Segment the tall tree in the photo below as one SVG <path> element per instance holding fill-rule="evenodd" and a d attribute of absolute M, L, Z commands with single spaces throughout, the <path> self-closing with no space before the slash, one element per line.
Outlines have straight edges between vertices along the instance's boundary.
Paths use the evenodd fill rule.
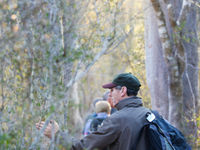
<path fill-rule="evenodd" d="M 186 135 L 190 138 L 190 144 L 195 143 L 197 136 L 197 126 L 196 122 L 198 89 L 198 64 L 197 41 L 196 18 L 196 8 L 194 4 L 186 0 L 179 0 L 175 1 L 167 0 L 149 0 L 146 9 L 146 47 L 146 58 L 147 78 L 152 98 L 152 104 L 153 108 L 158 109 L 170 122 L 181 130 Z"/>

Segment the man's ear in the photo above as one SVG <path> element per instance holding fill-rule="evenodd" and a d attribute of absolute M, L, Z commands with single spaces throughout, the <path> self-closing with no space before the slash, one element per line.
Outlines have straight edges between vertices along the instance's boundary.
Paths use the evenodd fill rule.
<path fill-rule="evenodd" d="M 121 97 L 123 97 L 127 95 L 127 89 L 124 85 L 121 89 Z"/>

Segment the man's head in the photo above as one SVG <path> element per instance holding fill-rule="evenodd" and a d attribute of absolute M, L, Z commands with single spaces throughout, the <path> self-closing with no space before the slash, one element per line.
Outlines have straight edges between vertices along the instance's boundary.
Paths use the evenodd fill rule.
<path fill-rule="evenodd" d="M 119 101 L 120 101 L 125 98 L 129 97 L 130 96 L 136 96 L 139 90 L 141 85 L 139 81 L 135 76 L 130 73 L 123 73 L 116 76 L 111 83 L 105 84 L 101 87 L 110 89 L 110 95 L 112 98 L 114 107 Z"/>
<path fill-rule="evenodd" d="M 112 100 L 112 98 L 110 96 L 110 92 L 108 91 L 106 92 L 105 92 L 103 96 L 102 95 L 103 100 L 107 101 L 113 109 L 114 106 Z"/>
<path fill-rule="evenodd" d="M 102 98 L 96 98 L 96 100 L 95 98 L 91 104 L 91 107 L 94 111 L 95 109 L 95 107 L 96 103 L 103 100 Z"/>

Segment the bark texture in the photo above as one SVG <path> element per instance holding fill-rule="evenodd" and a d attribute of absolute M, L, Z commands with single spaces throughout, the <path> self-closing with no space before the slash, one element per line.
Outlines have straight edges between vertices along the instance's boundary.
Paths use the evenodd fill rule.
<path fill-rule="evenodd" d="M 167 120 L 168 118 L 168 107 L 169 103 L 168 96 L 168 73 L 166 64 L 163 55 L 163 51 L 161 51 L 162 48 L 161 43 L 158 32 L 158 27 L 156 21 L 156 17 L 152 7 L 149 7 L 150 3 L 148 3 L 145 13 L 146 18 L 145 19 L 145 40 L 146 58 L 145 60 L 146 66 L 147 82 L 150 90 L 152 101 L 151 100 L 152 108 L 153 109 L 158 110 Z"/>

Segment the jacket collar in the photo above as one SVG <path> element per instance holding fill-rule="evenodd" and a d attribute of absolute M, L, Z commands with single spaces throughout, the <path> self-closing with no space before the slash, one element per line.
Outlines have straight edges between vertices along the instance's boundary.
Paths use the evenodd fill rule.
<path fill-rule="evenodd" d="M 100 112 L 99 114 L 98 112 L 96 118 L 105 118 L 109 115 L 108 114 L 104 112 Z"/>
<path fill-rule="evenodd" d="M 125 107 L 138 107 L 143 105 L 141 98 L 135 97 L 137 96 L 131 96 L 133 97 L 126 98 L 121 100 L 115 107 L 119 110 L 123 109 Z"/>

